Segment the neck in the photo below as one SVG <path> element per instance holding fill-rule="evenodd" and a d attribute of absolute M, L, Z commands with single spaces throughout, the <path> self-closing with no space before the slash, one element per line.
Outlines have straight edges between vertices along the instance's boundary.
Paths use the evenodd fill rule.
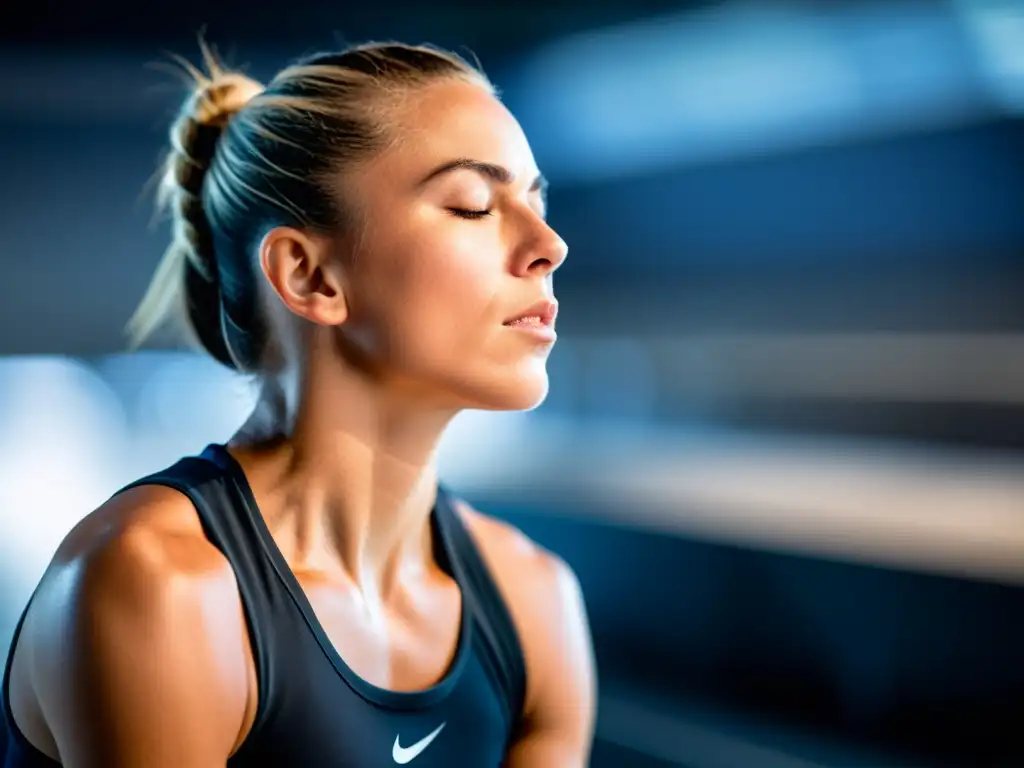
<path fill-rule="evenodd" d="M 346 575 L 362 588 L 386 593 L 401 570 L 424 567 L 430 557 L 429 517 L 437 492 L 436 452 L 442 433 L 457 411 L 417 405 L 357 371 L 308 364 L 299 376 L 266 387 L 254 414 L 231 442 L 233 450 L 266 467 L 267 496 L 282 502 L 274 505 L 275 525 L 282 527 L 294 546 L 297 561 L 337 562 Z"/>

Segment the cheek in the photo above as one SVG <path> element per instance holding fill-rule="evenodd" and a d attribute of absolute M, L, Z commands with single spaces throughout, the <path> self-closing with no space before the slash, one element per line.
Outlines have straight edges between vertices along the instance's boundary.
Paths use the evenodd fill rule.
<path fill-rule="evenodd" d="M 501 286 L 506 284 L 501 249 L 485 237 L 472 237 L 472 231 L 457 237 L 439 238 L 418 238 L 415 246 L 392 249 L 368 271 L 365 291 L 361 292 L 366 301 L 359 314 L 369 319 L 379 343 L 397 363 L 399 358 L 416 368 L 455 364 L 468 355 L 481 355 L 499 328 L 503 310 Z"/>
<path fill-rule="evenodd" d="M 485 350 L 502 318 L 501 287 L 504 283 L 499 261 L 480 253 L 449 252 L 444 254 L 432 254 L 433 258 L 423 260 L 424 267 L 417 276 L 417 284 L 410 292 L 410 311 L 407 317 L 410 335 L 421 337 L 424 350 L 443 357 L 446 353 L 458 355 L 478 355 Z"/>

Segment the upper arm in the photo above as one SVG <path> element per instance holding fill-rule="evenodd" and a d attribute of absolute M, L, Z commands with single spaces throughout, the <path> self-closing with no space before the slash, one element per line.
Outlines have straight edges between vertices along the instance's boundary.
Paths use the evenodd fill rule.
<path fill-rule="evenodd" d="M 503 593 L 519 633 L 527 668 L 527 693 L 521 730 L 507 757 L 508 768 L 582 768 L 588 764 L 596 717 L 597 678 L 588 619 L 581 587 L 575 573 L 562 559 L 531 542 L 515 528 L 459 505 L 474 533 Z"/>
<path fill-rule="evenodd" d="M 546 562 L 541 569 L 540 581 L 548 585 L 548 604 L 543 606 L 542 614 L 526 634 L 523 642 L 534 647 L 527 649 L 528 668 L 532 689 L 524 716 L 524 729 L 508 755 L 509 768 L 582 768 L 587 765 L 594 733 L 596 710 L 596 673 L 588 621 L 581 589 L 577 578 L 568 565 L 555 556 L 545 553 Z"/>
<path fill-rule="evenodd" d="M 224 765 L 241 729 L 247 690 L 245 659 L 231 593 L 225 586 L 209 551 L 190 538 L 134 528 L 52 567 L 26 621 L 24 649 L 35 700 L 57 748 L 62 764 L 71 768 L 210 768 Z"/>

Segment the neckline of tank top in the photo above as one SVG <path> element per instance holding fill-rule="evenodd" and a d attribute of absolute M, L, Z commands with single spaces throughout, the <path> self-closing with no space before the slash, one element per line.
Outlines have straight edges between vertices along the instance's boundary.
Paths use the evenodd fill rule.
<path fill-rule="evenodd" d="M 283 586 L 326 656 L 341 678 L 360 696 L 376 705 L 399 710 L 423 709 L 437 703 L 449 695 L 459 681 L 470 655 L 473 622 L 467 594 L 468 586 L 458 579 L 454 564 L 456 556 L 449 536 L 438 519 L 439 514 L 455 514 L 454 510 L 439 511 L 440 506 L 449 504 L 443 489 L 438 489 L 436 502 L 431 514 L 431 522 L 435 542 L 440 541 L 439 564 L 456 581 L 461 593 L 460 630 L 452 660 L 438 681 L 427 688 L 409 691 L 401 691 L 380 687 L 364 679 L 347 664 L 326 633 L 295 575 L 273 538 L 260 510 L 243 468 L 224 444 L 210 444 L 201 456 L 214 462 L 235 486 L 241 497 L 246 515 Z"/>

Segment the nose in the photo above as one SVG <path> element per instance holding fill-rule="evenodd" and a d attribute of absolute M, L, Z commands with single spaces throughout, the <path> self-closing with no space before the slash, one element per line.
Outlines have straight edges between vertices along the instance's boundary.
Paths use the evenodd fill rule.
<path fill-rule="evenodd" d="M 537 217 L 532 234 L 523 244 L 515 262 L 515 270 L 518 276 L 546 277 L 556 271 L 566 260 L 568 253 L 568 245 L 545 220 Z"/>

